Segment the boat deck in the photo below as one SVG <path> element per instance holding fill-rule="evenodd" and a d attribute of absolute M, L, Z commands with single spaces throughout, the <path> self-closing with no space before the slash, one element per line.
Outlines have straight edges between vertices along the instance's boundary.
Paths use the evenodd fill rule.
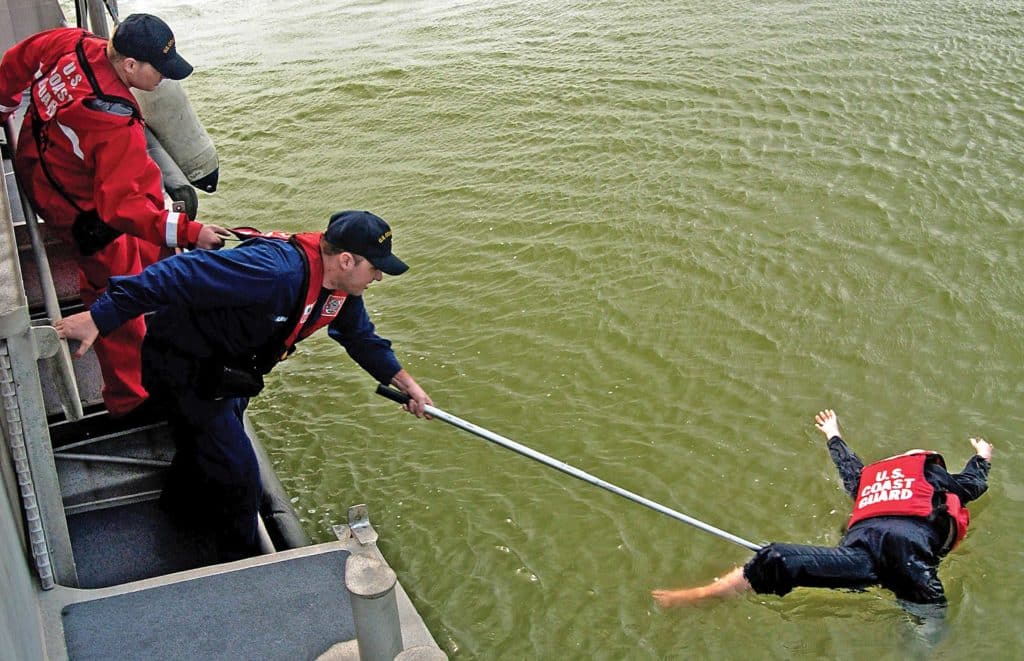
<path fill-rule="evenodd" d="M 359 659 L 353 606 L 346 584 L 347 561 L 354 553 L 383 559 L 375 545 L 362 545 L 353 536 L 343 533 L 341 540 L 99 589 L 73 589 L 59 586 L 43 594 L 44 629 L 51 634 L 63 631 L 63 640 L 47 640 L 47 650 L 65 649 L 69 659 L 261 659 L 274 660 L 315 659 L 325 654 L 332 659 Z M 418 648 L 430 649 L 436 659 L 444 657 L 399 583 L 396 592 L 403 649 Z"/>
<path fill-rule="evenodd" d="M 211 536 L 201 528 L 163 512 L 157 501 L 174 450 L 167 427 L 159 412 L 113 420 L 101 408 L 99 371 L 92 351 L 72 366 L 74 377 L 57 376 L 52 355 L 43 353 L 56 339 L 40 301 L 43 278 L 34 261 L 7 149 L 4 145 L 5 190 L 0 190 L 0 269 L 10 285 L 0 298 L 0 356 L 5 437 L 0 455 L 0 571 L 5 577 L 4 599 L 0 600 L 0 636 L 14 659 L 317 659 L 359 659 L 360 645 L 382 641 L 382 630 L 405 651 L 415 649 L 426 658 L 445 658 L 381 554 L 363 508 L 349 524 L 334 528 L 339 541 L 310 545 L 258 441 L 254 441 L 267 498 L 261 506 L 263 555 L 218 565 Z M 44 223 L 41 239 L 49 260 L 62 315 L 82 310 L 77 297 L 77 267 L 66 247 L 46 237 Z M 378 595 L 359 595 L 351 582 L 351 561 L 365 562 L 388 571 L 392 587 Z M 85 417 L 72 421 L 54 382 L 74 378 Z"/>
<path fill-rule="evenodd" d="M 61 614 L 68 654 L 71 659 L 195 659 L 226 658 L 249 659 L 313 659 L 340 641 L 353 640 L 355 631 L 344 575 L 348 550 L 332 549 L 316 555 L 308 555 L 157 585 L 143 590 L 122 592 L 110 596 L 67 604 Z"/>
<path fill-rule="evenodd" d="M 177 525 L 158 505 L 155 499 L 121 506 L 83 512 L 68 516 L 68 525 L 78 573 L 79 588 L 101 588 L 215 564 L 217 560 L 215 544 L 203 531 Z"/>

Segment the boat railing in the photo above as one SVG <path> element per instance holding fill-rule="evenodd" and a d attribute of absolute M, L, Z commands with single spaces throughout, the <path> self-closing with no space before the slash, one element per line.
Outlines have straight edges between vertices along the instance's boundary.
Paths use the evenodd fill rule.
<path fill-rule="evenodd" d="M 51 326 L 61 319 L 62 315 L 55 285 L 38 220 L 30 201 L 15 179 L 15 185 L 18 192 L 34 259 L 39 278 L 45 312 Z M 55 384 L 59 400 L 66 417 L 70 420 L 77 420 L 83 418 L 83 409 L 69 349 L 66 340 L 60 340 L 57 350 L 49 359 L 56 377 Z M 9 117 L 4 124 L 4 134 L 12 154 L 17 152 L 17 136 L 13 118 Z"/>
<path fill-rule="evenodd" d="M 117 0 L 75 0 L 76 13 L 79 18 L 80 27 L 88 29 L 94 34 L 101 37 L 108 38 L 110 34 L 107 18 L 107 12 L 116 20 L 117 12 Z"/>
<path fill-rule="evenodd" d="M 11 204 L 5 185 L 0 192 L 0 275 L 8 285 L 2 288 L 0 303 L 0 399 L 2 403 L 4 430 L 11 454 L 25 515 L 30 550 L 43 587 L 49 590 L 54 584 L 77 585 L 77 574 L 54 459 L 50 447 L 46 411 L 37 361 L 57 355 L 61 344 L 52 326 L 33 326 L 23 283 L 18 247 L 13 225 Z"/>

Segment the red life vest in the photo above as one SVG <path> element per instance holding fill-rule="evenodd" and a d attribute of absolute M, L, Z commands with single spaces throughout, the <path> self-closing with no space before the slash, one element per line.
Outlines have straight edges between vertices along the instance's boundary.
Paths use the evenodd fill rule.
<path fill-rule="evenodd" d="M 848 523 L 849 528 L 861 520 L 881 516 L 900 516 L 929 517 L 935 510 L 933 503 L 935 487 L 925 479 L 924 468 L 930 457 L 935 457 L 944 464 L 941 456 L 934 452 L 916 451 L 886 459 L 869 465 L 862 470 L 852 513 Z M 969 521 L 969 512 L 962 505 L 958 496 L 951 493 L 945 493 L 945 509 L 956 525 L 956 536 L 950 548 L 954 547 L 965 537 Z"/>
<path fill-rule="evenodd" d="M 265 375 L 279 362 L 287 358 L 294 350 L 296 344 L 333 321 L 340 312 L 348 293 L 342 290 L 324 290 L 323 285 L 323 263 L 319 245 L 322 233 L 317 232 L 293 234 L 275 231 L 261 232 L 252 228 L 235 228 L 232 232 L 241 237 L 286 240 L 298 250 L 304 265 L 303 289 L 304 294 L 289 316 L 284 328 L 252 356 L 254 367 Z"/>
<path fill-rule="evenodd" d="M 338 316 L 348 292 L 341 290 L 329 290 L 319 307 L 319 316 L 311 323 L 306 322 L 312 317 L 323 290 L 323 263 L 320 248 L 320 239 L 323 233 L 317 232 L 293 234 L 287 239 L 291 244 L 297 246 L 304 258 L 306 269 L 306 292 L 302 306 L 302 310 L 294 327 L 289 333 L 284 343 L 284 351 L 289 354 L 295 345 L 321 328 L 328 325 Z M 269 234 L 275 238 L 283 238 L 283 234 L 275 232 Z"/>

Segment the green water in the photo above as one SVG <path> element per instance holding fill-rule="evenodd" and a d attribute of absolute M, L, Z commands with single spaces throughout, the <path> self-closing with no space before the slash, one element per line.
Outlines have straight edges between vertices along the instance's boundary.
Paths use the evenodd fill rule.
<path fill-rule="evenodd" d="M 823 406 L 837 409 L 849 443 L 868 461 L 912 447 L 934 447 L 958 467 L 970 456 L 969 436 L 986 436 L 996 447 L 990 492 L 973 507 L 972 535 L 941 569 L 951 606 L 945 639 L 930 647 L 889 594 L 799 590 L 783 599 L 757 595 L 682 611 L 661 612 L 647 596 L 651 588 L 703 583 L 749 557 L 745 550 L 436 422 L 417 421 L 373 393 L 373 383 L 325 336 L 311 340 L 272 376 L 251 414 L 299 511 L 317 540 L 327 540 L 351 503 L 368 502 L 386 554 L 441 646 L 457 659 L 841 658 L 1021 658 L 1023 461 L 1018 453 L 1021 414 L 1024 89 L 1024 9 L 1018 2 L 628 2 L 356 2 L 123 0 L 122 12 L 150 10 L 169 20 L 196 71 L 186 87 L 220 150 L 222 190 L 200 201 L 203 221 L 288 230 L 317 229 L 337 208 L 370 208 L 393 223 L 396 251 L 413 270 L 372 286 L 366 300 L 379 329 L 440 407 L 621 486 L 749 539 L 835 544 L 850 508 L 811 418 Z"/>

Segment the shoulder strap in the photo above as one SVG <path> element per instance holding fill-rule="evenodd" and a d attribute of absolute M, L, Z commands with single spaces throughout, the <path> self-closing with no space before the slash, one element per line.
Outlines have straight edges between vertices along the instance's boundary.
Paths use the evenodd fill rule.
<path fill-rule="evenodd" d="M 300 255 L 303 266 L 303 276 L 298 299 L 287 320 L 275 336 L 255 354 L 254 361 L 257 368 L 263 373 L 269 372 L 275 364 L 291 351 L 292 347 L 285 346 L 285 342 L 299 321 L 305 308 L 306 293 L 309 287 L 310 268 L 307 256 L 296 238 L 292 236 L 287 241 Z"/>
<path fill-rule="evenodd" d="M 105 94 L 100 87 L 91 66 L 86 58 L 83 43 L 89 33 L 83 32 L 75 46 L 76 56 L 98 102 L 106 105 L 97 107 L 89 104 L 90 108 L 103 110 L 124 116 L 129 116 L 142 120 L 134 104 L 124 98 Z M 45 153 L 49 144 L 49 139 L 44 134 L 44 125 L 48 125 L 39 115 L 34 102 L 34 97 L 30 97 L 31 123 L 32 131 L 40 157 L 39 162 L 43 172 L 53 189 L 59 193 L 78 214 L 82 214 L 86 211 L 73 199 L 68 194 L 66 190 L 53 175 L 45 159 Z"/>
<path fill-rule="evenodd" d="M 135 104 L 126 98 L 107 94 L 103 91 L 87 58 L 84 49 L 84 40 L 89 33 L 83 33 L 76 46 L 76 53 L 81 67 L 92 88 L 94 95 L 106 105 L 106 109 L 102 105 L 91 108 L 105 110 L 114 114 L 125 116 L 130 116 L 141 121 L 142 117 Z"/>

